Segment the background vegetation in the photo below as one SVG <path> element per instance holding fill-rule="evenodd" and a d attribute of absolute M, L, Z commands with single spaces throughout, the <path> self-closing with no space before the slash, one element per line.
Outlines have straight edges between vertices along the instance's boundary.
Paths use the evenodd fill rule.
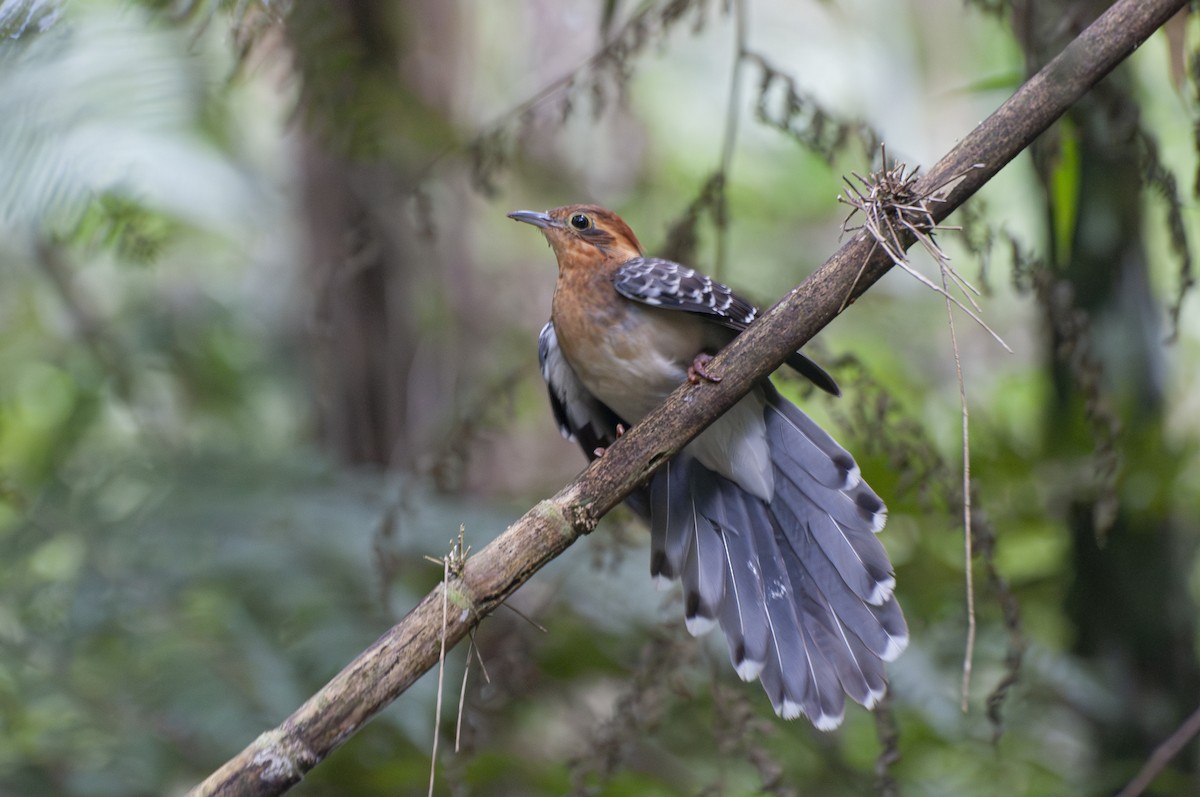
<path fill-rule="evenodd" d="M 442 577 L 423 556 L 442 556 L 461 525 L 476 548 L 581 467 L 583 457 L 555 434 L 536 363 L 534 339 L 548 312 L 554 262 L 536 234 L 503 218 L 507 210 L 593 200 L 619 210 L 653 252 L 685 260 L 769 303 L 830 254 L 839 236 L 841 175 L 878 164 L 878 142 L 909 165 L 929 164 L 1108 4 L 1100 1 L 680 0 L 481 3 L 448 0 L 225 3 L 0 1 L 0 758 L 0 794 L 179 794 L 294 709 Z M 761 691 L 734 678 L 720 639 L 689 639 L 676 593 L 655 594 L 646 576 L 643 528 L 618 512 L 478 629 L 475 654 L 451 653 L 441 736 L 454 739 L 459 688 L 468 659 L 458 753 L 441 748 L 439 794 L 1101 794 L 1119 789 L 1197 705 L 1200 323 L 1188 290 L 1197 237 L 1199 62 L 1195 21 L 1178 18 L 953 219 L 965 230 L 941 236 L 959 269 L 985 287 L 984 314 L 1016 352 L 1007 355 L 980 328 L 958 323 L 971 413 L 979 640 L 967 714 L 958 707 L 965 627 L 958 390 L 941 299 L 893 273 L 809 347 L 844 384 L 837 402 L 785 383 L 853 452 L 892 512 L 886 533 L 914 643 L 893 667 L 891 700 L 874 715 L 855 709 L 833 735 L 776 719 Z M 435 680 L 429 676 L 295 788 L 298 795 L 425 793 L 434 726 Z M 1194 742 L 1154 784 L 1160 795 L 1200 790 Z"/>

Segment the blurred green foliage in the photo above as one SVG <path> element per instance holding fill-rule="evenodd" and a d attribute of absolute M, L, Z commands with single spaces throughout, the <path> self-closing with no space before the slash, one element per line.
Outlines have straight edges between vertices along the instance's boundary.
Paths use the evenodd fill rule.
<path fill-rule="evenodd" d="M 0 427 L 0 794 L 127 795 L 181 793 L 295 709 L 440 579 L 436 564 L 461 525 L 476 550 L 581 464 L 552 428 L 535 363 L 534 335 L 547 312 L 553 265 L 539 241 L 504 220 L 506 209 L 593 200 L 619 208 L 653 252 L 672 242 L 706 270 L 727 250 L 724 278 L 766 303 L 795 283 L 837 245 L 839 175 L 871 168 L 861 147 L 840 148 L 832 164 L 753 116 L 761 74 L 744 75 L 739 133 L 723 196 L 711 192 L 723 136 L 732 19 L 714 2 L 636 4 L 582 0 L 557 8 L 495 4 L 82 3 L 0 0 Z M 892 275 L 810 347 L 840 378 L 848 396 L 834 403 L 783 377 L 780 384 L 845 442 L 891 510 L 886 533 L 914 643 L 892 669 L 890 709 L 875 716 L 853 708 L 835 735 L 775 719 L 763 694 L 733 677 L 720 639 L 691 640 L 682 629 L 678 594 L 655 594 L 647 582 L 641 528 L 620 511 L 574 551 L 547 567 L 494 617 L 448 659 L 437 794 L 1088 794 L 1114 791 L 1133 774 L 1186 707 L 1079 643 L 1086 635 L 1071 602 L 1081 565 L 1071 520 L 1106 488 L 1096 477 L 1094 402 L 1075 394 L 1056 415 L 1054 285 L 1033 261 L 1063 262 L 1106 230 L 1085 227 L 1080 127 L 1064 126 L 1045 194 L 1023 158 L 983 192 L 962 235 L 942 236 L 961 272 L 980 272 L 985 314 L 1018 353 L 1011 357 L 960 321 L 971 421 L 979 628 L 968 714 L 958 708 L 965 622 L 957 395 L 941 300 Z M 793 4 L 752 0 L 748 39 L 797 90 L 788 119 L 864 120 L 905 158 L 928 163 L 1008 93 L 1023 62 L 1005 21 L 952 3 Z M 1105 369 L 1097 388 L 1121 419 L 1118 535 L 1105 550 L 1133 559 L 1167 536 L 1189 591 L 1174 610 L 1195 631 L 1199 325 L 1184 312 L 1176 341 L 1155 360 L 1162 408 L 1140 416 L 1138 386 L 1118 379 L 1129 341 L 1100 313 L 1082 340 Z M 424 794 L 437 693 L 428 676 L 298 785 L 296 794 Z M 1186 183 L 1196 164 L 1187 111 L 1166 77 L 1167 47 L 1154 39 L 1131 64 L 1134 88 L 1167 170 Z M 368 331 L 332 359 L 379 366 L 391 391 L 337 401 L 321 348 L 375 305 L 343 302 L 339 289 L 377 268 L 393 270 L 363 291 L 413 327 Z M 348 458 L 343 438 L 380 429 L 362 421 L 398 395 L 404 400 L 391 470 Z M 1158 198 L 1141 200 L 1154 306 L 1166 307 L 1178 277 Z M 1144 580 L 1112 596 L 1152 627 L 1164 586 Z M 1155 784 L 1161 795 L 1196 791 L 1195 749 Z M 1104 734 L 1134 713 L 1142 739 L 1120 755 Z M 1194 663 L 1194 633 L 1161 655 Z M 452 752 L 464 666 L 468 667 L 459 753 Z M 620 47 L 589 61 L 601 29 Z M 1195 200 L 1181 208 L 1195 247 Z"/>

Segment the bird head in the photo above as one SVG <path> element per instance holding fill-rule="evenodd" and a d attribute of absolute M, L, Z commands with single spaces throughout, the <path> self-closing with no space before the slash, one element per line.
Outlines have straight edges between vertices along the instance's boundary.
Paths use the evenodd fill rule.
<path fill-rule="evenodd" d="M 571 261 L 574 255 L 585 258 L 580 262 L 589 262 L 598 255 L 618 258 L 621 262 L 642 255 L 641 244 L 629 226 L 612 211 L 593 205 L 568 205 L 545 212 L 521 210 L 508 213 L 509 218 L 538 227 L 554 250 L 560 266 Z"/>

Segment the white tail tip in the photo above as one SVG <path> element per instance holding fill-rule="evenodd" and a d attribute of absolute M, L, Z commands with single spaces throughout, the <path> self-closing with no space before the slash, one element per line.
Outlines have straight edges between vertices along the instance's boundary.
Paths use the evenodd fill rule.
<path fill-rule="evenodd" d="M 686 626 L 689 633 L 693 636 L 702 636 L 710 632 L 716 625 L 716 620 L 713 618 L 709 618 L 697 615 L 685 619 Z"/>
<path fill-rule="evenodd" d="M 758 678 L 764 667 L 764 662 L 748 659 L 744 659 L 739 663 L 735 663 L 735 669 L 739 677 L 744 681 L 749 682 Z"/>
<path fill-rule="evenodd" d="M 888 644 L 881 658 L 884 662 L 890 662 L 896 659 L 906 648 L 909 642 L 909 638 L 907 634 L 897 637 L 889 637 Z"/>

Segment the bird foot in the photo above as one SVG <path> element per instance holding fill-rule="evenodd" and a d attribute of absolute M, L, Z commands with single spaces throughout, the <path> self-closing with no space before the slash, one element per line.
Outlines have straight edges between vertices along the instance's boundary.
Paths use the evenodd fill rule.
<path fill-rule="evenodd" d="M 623 424 L 618 423 L 615 428 L 615 436 L 619 439 L 627 431 Z M 606 447 L 598 447 L 593 450 L 594 455 L 598 458 L 603 457 L 606 452 Z"/>
<path fill-rule="evenodd" d="M 713 356 L 703 352 L 696 356 L 688 370 L 687 378 L 689 383 L 694 385 L 699 384 L 702 380 L 715 383 L 720 382 L 722 378 L 721 376 L 711 373 L 707 369 L 707 365 L 713 360 Z"/>

